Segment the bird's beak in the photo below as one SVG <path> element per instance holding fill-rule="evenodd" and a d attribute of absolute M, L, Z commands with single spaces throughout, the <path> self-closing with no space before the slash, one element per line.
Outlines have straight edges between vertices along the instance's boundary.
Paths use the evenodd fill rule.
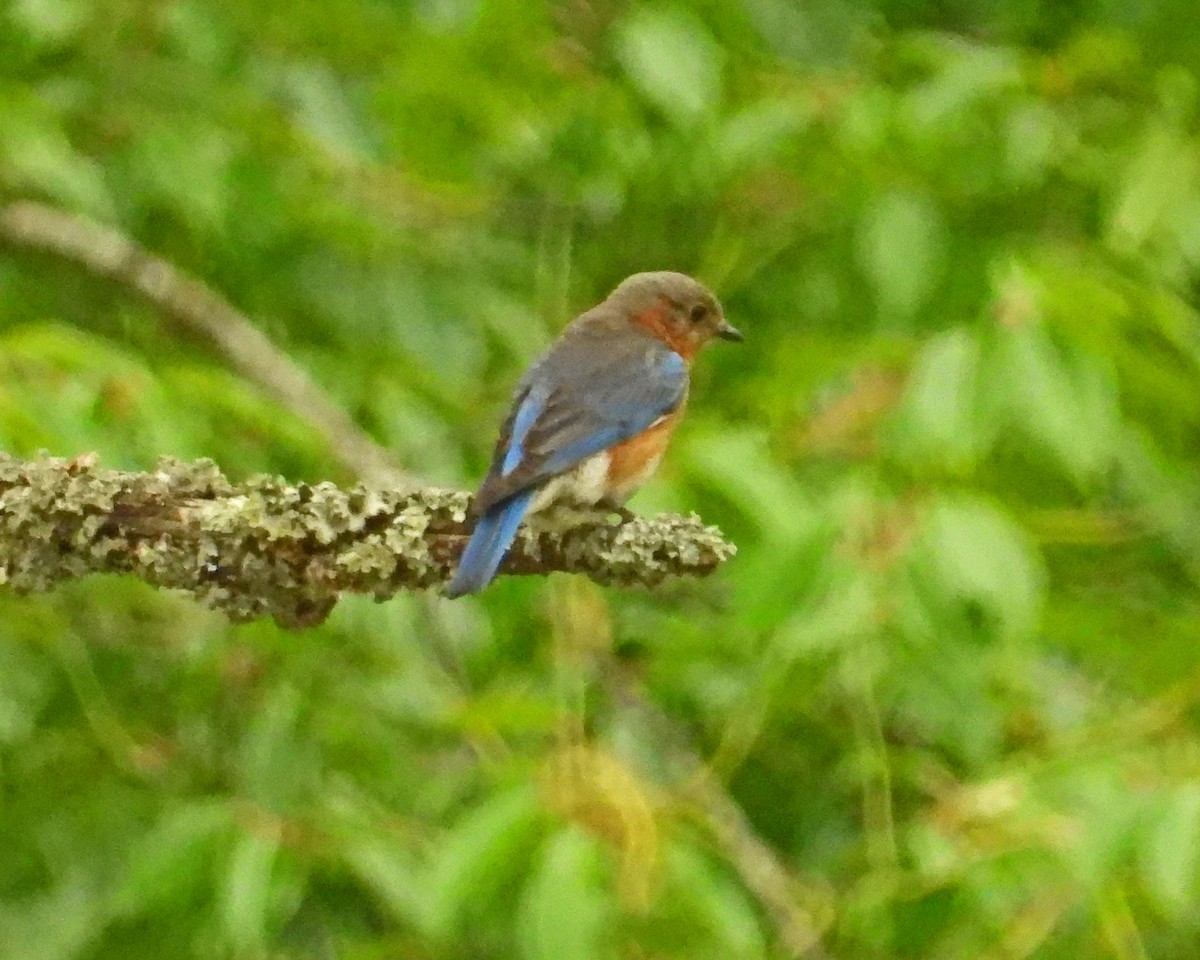
<path fill-rule="evenodd" d="M 716 331 L 716 335 L 721 338 L 729 341 L 738 342 L 742 342 L 744 338 L 743 334 L 735 327 L 728 323 L 723 317 Z"/>

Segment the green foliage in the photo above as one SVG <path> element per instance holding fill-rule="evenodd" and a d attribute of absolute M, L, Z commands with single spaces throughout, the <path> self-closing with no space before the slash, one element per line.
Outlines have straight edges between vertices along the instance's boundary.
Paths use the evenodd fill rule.
<path fill-rule="evenodd" d="M 642 594 L 512 579 L 473 600 L 346 601 L 322 629 L 292 635 L 267 624 L 235 628 L 179 599 L 114 579 L 78 584 L 42 599 L 0 598 L 0 960 L 130 958 L 755 958 L 787 955 L 780 905 L 686 797 L 696 778 L 678 743 L 705 759 L 763 847 L 791 875 L 784 899 L 822 936 L 829 957 L 1190 958 L 1200 949 L 1200 726 L 1200 319 L 1193 304 L 1200 280 L 1200 33 L 1184 0 L 916 4 L 905 0 L 648 4 L 333 0 L 324 4 L 16 0 L 0 9 L 0 201 L 33 198 L 104 221 L 212 285 L 245 311 L 413 473 L 435 484 L 471 486 L 481 475 L 511 383 L 566 319 L 635 269 L 686 269 L 717 289 L 747 344 L 715 348 L 698 362 L 690 413 L 660 474 L 633 507 L 696 510 L 731 534 L 741 551 L 714 579 Z M 145 469 L 160 455 L 214 457 L 228 473 L 345 480 L 318 433 L 130 293 L 52 257 L 9 246 L 0 260 L 0 443 L 11 452 L 99 453 L 109 465 Z"/>

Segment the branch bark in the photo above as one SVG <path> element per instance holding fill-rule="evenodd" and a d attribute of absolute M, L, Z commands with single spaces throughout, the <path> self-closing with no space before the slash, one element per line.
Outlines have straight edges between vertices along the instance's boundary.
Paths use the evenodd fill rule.
<path fill-rule="evenodd" d="M 308 627 L 322 622 L 344 592 L 370 595 L 381 601 L 400 591 L 438 586 L 448 579 L 471 525 L 467 518 L 470 496 L 462 492 L 432 487 L 403 492 L 360 486 L 344 490 L 330 483 L 292 485 L 276 477 L 259 477 L 235 486 L 208 460 L 186 463 L 164 458 L 150 474 L 102 469 L 93 454 L 69 460 L 46 457 L 27 462 L 0 453 L 0 583 L 22 592 L 48 591 L 63 581 L 94 573 L 128 573 L 156 586 L 181 589 L 239 622 L 272 615 L 283 627 Z M 654 585 L 673 575 L 705 576 L 736 551 L 716 528 L 703 525 L 698 518 L 667 515 L 615 523 L 607 514 L 577 515 L 566 529 L 523 527 L 501 570 L 507 574 L 583 573 L 604 585 Z"/>

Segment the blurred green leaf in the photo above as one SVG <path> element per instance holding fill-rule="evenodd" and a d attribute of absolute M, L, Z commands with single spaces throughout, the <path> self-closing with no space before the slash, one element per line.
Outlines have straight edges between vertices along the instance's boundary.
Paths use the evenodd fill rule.
<path fill-rule="evenodd" d="M 281 95 L 290 101 L 299 125 L 339 162 L 345 164 L 357 163 L 370 158 L 374 152 L 373 145 L 354 104 L 339 80 L 324 64 L 293 65 L 281 79 Z"/>
<path fill-rule="evenodd" d="M 431 919 L 432 913 L 428 895 L 427 876 L 408 851 L 391 836 L 373 836 L 370 832 L 356 830 L 342 843 L 340 854 L 351 873 L 382 906 L 393 921 L 421 929 L 436 929 L 436 918 Z"/>
<path fill-rule="evenodd" d="M 229 201 L 230 166 L 235 150 L 228 133 L 219 126 L 190 119 L 181 119 L 172 124 L 149 132 L 139 140 L 132 156 L 134 173 L 143 183 L 148 194 L 177 212 L 180 218 L 194 228 L 224 232 Z"/>
<path fill-rule="evenodd" d="M 47 44 L 60 44 L 74 37 L 86 25 L 91 4 L 77 0 L 14 0 L 11 9 L 11 17 L 40 41 Z"/>
<path fill-rule="evenodd" d="M 459 933 L 466 918 L 477 913 L 504 891 L 511 891 L 521 878 L 521 865 L 527 863 L 537 839 L 543 815 L 532 787 L 526 784 L 495 795 L 469 812 L 437 845 L 426 890 L 430 900 L 430 928 L 436 936 L 448 939 Z"/>
<path fill-rule="evenodd" d="M 1140 848 L 1141 873 L 1151 894 L 1161 910 L 1169 917 L 1182 916 L 1192 908 L 1200 891 L 1200 785 L 1185 784 L 1167 793 L 1156 815 L 1148 826 L 1145 845 Z"/>
<path fill-rule="evenodd" d="M 1018 85 L 1021 79 L 1020 63 L 1014 52 L 996 47 L 959 44 L 954 37 L 945 36 L 934 38 L 924 38 L 923 51 L 937 66 L 930 79 L 912 89 L 905 105 L 915 132 L 924 133 L 961 120 L 964 113 L 979 100 L 987 98 Z"/>
<path fill-rule="evenodd" d="M 728 118 L 720 134 L 716 158 L 729 173 L 740 174 L 776 159 L 806 127 L 810 118 L 802 107 L 790 99 L 758 103 Z"/>
<path fill-rule="evenodd" d="M 694 14 L 679 6 L 641 6 L 634 9 L 621 23 L 616 36 L 616 52 L 619 60 L 642 94 L 674 122 L 684 127 L 690 127 L 713 113 L 718 106 L 722 95 L 722 73 L 724 54 L 705 25 Z"/>
<path fill-rule="evenodd" d="M 1079 486 L 1086 486 L 1112 464 L 1119 422 L 1115 391 L 1110 377 L 1097 362 L 1078 354 L 1068 363 L 1041 327 L 1023 326 L 999 330 L 997 347 L 989 365 L 989 387 L 1004 403 L 1011 428 L 1025 433 L 1058 461 L 1059 465 Z"/>
<path fill-rule="evenodd" d="M 706 955 L 714 960 L 724 957 L 751 960 L 769 955 L 760 920 L 754 905 L 750 898 L 696 849 L 685 843 L 673 843 L 666 853 L 664 889 L 660 896 L 670 910 L 681 915 L 681 922 L 698 925 L 699 929 L 694 935 L 696 944 L 702 944 Z"/>
<path fill-rule="evenodd" d="M 294 686 L 285 683 L 268 691 L 243 738 L 238 755 L 238 774 L 241 787 L 247 797 L 273 810 L 285 810 L 295 803 L 303 781 L 305 765 L 302 748 L 295 739 L 297 722 L 302 706 L 301 696 Z"/>
<path fill-rule="evenodd" d="M 929 465 L 957 474 L 967 473 L 976 463 L 990 441 L 993 428 L 987 420 L 981 397 L 981 349 L 978 339 L 967 328 L 957 327 L 928 341 L 918 355 L 896 414 L 890 439 L 899 458 L 919 466 Z"/>
<path fill-rule="evenodd" d="M 48 663 L 22 646 L 18 638 L 10 635 L 0 638 L 0 744 L 15 744 L 29 736 L 36 727 L 41 713 L 53 695 L 52 671 Z"/>
<path fill-rule="evenodd" d="M 279 824 L 264 820 L 242 831 L 233 844 L 222 885 L 219 914 L 223 929 L 230 945 L 238 952 L 256 950 L 266 941 L 267 929 L 273 905 L 273 879 L 280 846 Z"/>
<path fill-rule="evenodd" d="M 522 955 L 529 960 L 597 960 L 610 954 L 613 929 L 613 908 L 599 883 L 601 853 L 595 840 L 574 827 L 566 827 L 549 838 L 522 893 L 517 913 L 517 931 Z"/>
<path fill-rule="evenodd" d="M 966 616 L 969 622 L 982 618 L 978 626 L 994 631 L 997 638 L 1029 638 L 1035 629 L 1045 597 L 1045 573 L 1031 541 L 1004 512 L 988 502 L 963 494 L 943 495 L 930 505 L 923 519 L 913 555 L 913 573 L 935 588 L 936 602 L 945 609 L 933 612 L 933 621 L 951 621 L 955 612 Z"/>
<path fill-rule="evenodd" d="M 234 814 L 228 803 L 219 800 L 183 804 L 172 808 L 132 847 L 128 857 L 125 877 L 114 898 L 113 909 L 118 916 L 138 915 L 164 908 L 180 908 L 199 899 L 212 882 L 214 868 L 219 852 L 227 847 L 234 828 Z"/>
<path fill-rule="evenodd" d="M 85 955 L 101 929 L 103 897 L 80 880 L 62 885 L 43 895 L 0 903 L 0 960 L 72 960 Z"/>
<path fill-rule="evenodd" d="M 1140 866 L 1146 885 L 1163 913 L 1169 916 L 1181 916 L 1192 908 L 1200 891 L 1200 785 L 1186 784 L 1174 789 L 1164 796 L 1156 817 L 1147 826 L 1147 842 L 1140 848 Z"/>
<path fill-rule="evenodd" d="M 798 605 L 786 623 L 780 625 L 775 638 L 775 648 L 786 655 L 788 659 L 832 653 L 838 648 L 871 635 L 878 629 L 878 597 L 866 572 L 847 564 L 841 566 L 837 574 L 821 584 L 820 592 L 805 604 Z"/>
<path fill-rule="evenodd" d="M 1139 151 L 1130 163 L 1114 201 L 1107 229 L 1107 242 L 1117 250 L 1130 251 L 1146 243 L 1155 227 L 1160 221 L 1193 197 L 1196 186 L 1197 163 L 1193 145 L 1186 142 L 1175 130 L 1156 124 L 1146 133 Z"/>
<path fill-rule="evenodd" d="M 794 543 L 814 529 L 815 512 L 801 488 L 770 458 L 763 435 L 744 430 L 736 433 L 693 440 L 684 453 L 702 480 L 741 505 L 764 536 Z"/>
<path fill-rule="evenodd" d="M 105 185 L 102 170 L 96 163 L 76 150 L 52 111 L 26 90 L 0 82 L 0 186 L 37 191 L 66 205 L 100 217 L 112 216 L 112 202 Z"/>
<path fill-rule="evenodd" d="M 858 259 L 862 270 L 872 285 L 885 321 L 909 321 L 926 305 L 941 279 L 945 263 L 946 229 L 936 201 L 927 195 L 907 190 L 890 190 L 872 200 L 864 213 L 857 240 Z"/>
<path fill-rule="evenodd" d="M 130 353 L 104 338 L 57 323 L 32 323 L 7 331 L 0 339 L 0 367 L 5 385 L 0 390 L 0 417 L 9 423 L 11 432 L 5 441 L 11 449 L 28 452 L 47 447 L 60 454 L 97 449 L 115 466 L 139 466 L 160 456 L 191 452 L 171 414 L 171 407 L 159 381 Z M 37 410 L 32 419 L 19 416 L 22 410 Z"/>
<path fill-rule="evenodd" d="M 1023 184 L 1038 182 L 1044 178 L 1059 156 L 1058 152 L 1063 138 L 1060 128 L 1061 123 L 1053 108 L 1039 100 L 1031 100 L 1013 108 L 1008 116 L 1006 132 L 1005 158 L 1009 176 L 1014 183 Z"/>

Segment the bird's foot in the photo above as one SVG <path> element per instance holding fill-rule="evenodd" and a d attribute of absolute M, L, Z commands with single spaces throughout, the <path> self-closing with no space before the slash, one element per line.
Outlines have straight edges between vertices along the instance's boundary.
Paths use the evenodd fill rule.
<path fill-rule="evenodd" d="M 528 518 L 531 526 L 544 530 L 560 532 L 579 526 L 604 526 L 611 525 L 613 515 L 617 515 L 624 524 L 637 516 L 620 504 L 603 501 L 593 504 L 582 504 L 566 502 L 557 503 Z"/>
<path fill-rule="evenodd" d="M 627 523 L 635 519 L 637 515 L 622 504 L 610 501 L 601 500 L 596 507 L 606 513 L 618 515 L 623 523 Z"/>

